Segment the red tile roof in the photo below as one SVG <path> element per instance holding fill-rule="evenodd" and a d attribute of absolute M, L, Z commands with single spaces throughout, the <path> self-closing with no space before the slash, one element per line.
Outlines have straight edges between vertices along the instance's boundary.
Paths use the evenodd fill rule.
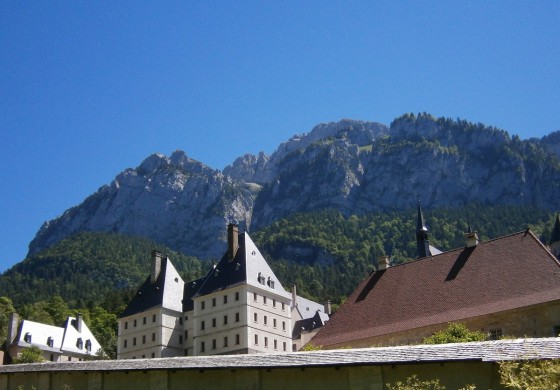
<path fill-rule="evenodd" d="M 316 345 L 328 346 L 422 327 L 435 324 L 440 324 L 556 300 L 560 300 L 560 263 L 542 244 L 532 232 L 526 231 L 480 243 L 476 247 L 458 249 L 375 272 L 362 282 L 326 325 L 322 328 L 311 342 Z"/>

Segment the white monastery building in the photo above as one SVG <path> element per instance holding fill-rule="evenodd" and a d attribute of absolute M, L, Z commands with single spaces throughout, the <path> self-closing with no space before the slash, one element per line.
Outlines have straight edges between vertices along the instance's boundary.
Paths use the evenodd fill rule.
<path fill-rule="evenodd" d="M 185 283 L 168 258 L 156 251 L 152 251 L 152 272 L 123 312 L 119 321 L 118 346 L 118 359 L 153 358 L 179 356 L 189 356 L 297 351 L 313 337 L 329 318 L 329 307 L 298 296 L 294 287 L 290 293 L 286 291 L 249 236 L 247 232 L 239 233 L 237 225 L 229 224 L 228 229 L 228 249 L 220 261 L 202 278 Z"/>

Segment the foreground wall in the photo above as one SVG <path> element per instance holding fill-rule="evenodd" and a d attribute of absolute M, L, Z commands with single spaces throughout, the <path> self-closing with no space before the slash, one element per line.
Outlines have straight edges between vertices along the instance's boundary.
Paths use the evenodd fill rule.
<path fill-rule="evenodd" d="M 112 372 L 49 372 L 0 374 L 0 388 L 8 390 L 33 389 L 54 389 L 113 390 L 127 389 L 144 390 L 215 389 L 270 389 L 305 388 L 306 390 L 334 388 L 339 389 L 386 389 L 385 384 L 405 379 L 413 373 L 424 379 L 438 378 L 449 389 L 456 389 L 468 384 L 476 384 L 477 389 L 501 389 L 496 365 L 492 363 L 472 362 L 441 363 L 424 364 L 371 366 L 320 367 L 256 369 L 229 369 L 225 368 L 198 370 L 156 370 Z"/>

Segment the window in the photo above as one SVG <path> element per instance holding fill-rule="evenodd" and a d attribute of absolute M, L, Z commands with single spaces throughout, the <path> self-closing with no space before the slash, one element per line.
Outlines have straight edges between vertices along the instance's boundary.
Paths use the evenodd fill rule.
<path fill-rule="evenodd" d="M 216 305 L 216 298 L 212 298 L 212 306 L 215 307 Z"/>
<path fill-rule="evenodd" d="M 144 353 L 142 356 L 142 359 L 146 358 L 145 357 Z"/>
<path fill-rule="evenodd" d="M 146 322 L 147 320 L 145 316 L 143 318 L 143 325 L 146 325 Z"/>
<path fill-rule="evenodd" d="M 54 344 L 54 341 L 52 337 L 48 337 L 47 341 L 47 345 L 52 348 L 53 348 Z"/>
<path fill-rule="evenodd" d="M 205 352 L 205 343 L 203 340 L 200 344 L 200 350 L 201 352 Z"/>
<path fill-rule="evenodd" d="M 133 346 L 136 346 L 136 337 L 134 337 L 133 340 Z"/>
<path fill-rule="evenodd" d="M 235 312 L 235 321 L 238 322 L 240 321 L 240 316 L 238 311 L 236 314 Z"/>
<path fill-rule="evenodd" d="M 216 326 L 216 318 L 213 318 L 212 321 L 212 327 L 215 328 Z"/>
<path fill-rule="evenodd" d="M 277 347 L 277 341 L 278 340 L 274 339 L 274 349 L 277 350 L 278 348 L 277 349 L 278 345 Z"/>
<path fill-rule="evenodd" d="M 137 325 L 137 320 L 135 319 L 133 323 L 134 327 L 138 326 Z"/>
<path fill-rule="evenodd" d="M 228 319 L 227 315 L 224 315 L 224 323 L 223 321 L 224 325 L 226 325 L 228 324 Z"/>
<path fill-rule="evenodd" d="M 205 321 L 201 321 L 201 325 L 200 329 L 203 330 L 205 329 Z"/>
<path fill-rule="evenodd" d="M 236 334 L 236 345 L 239 345 L 240 343 L 240 335 L 238 334 Z"/>
<path fill-rule="evenodd" d="M 155 358 L 155 353 L 152 353 L 151 356 L 153 358 Z"/>
<path fill-rule="evenodd" d="M 181 335 L 179 335 L 179 344 L 183 344 L 183 336 Z"/>
<path fill-rule="evenodd" d="M 556 337 L 560 337 L 560 325 L 558 325 L 553 327 L 553 336 Z"/>
<path fill-rule="evenodd" d="M 258 317 L 257 313 L 254 313 L 254 322 L 258 322 Z"/>
<path fill-rule="evenodd" d="M 145 344 L 146 340 L 146 336 L 144 334 L 142 337 L 142 344 Z"/>
<path fill-rule="evenodd" d="M 273 319 L 273 327 L 276 328 L 277 326 L 277 320 L 275 319 Z"/>
<path fill-rule="evenodd" d="M 259 271 L 258 278 L 258 282 L 263 285 L 265 284 L 265 278 Z"/>
<path fill-rule="evenodd" d="M 154 333 L 152 333 L 152 341 L 155 341 L 156 339 L 156 334 Z"/>
<path fill-rule="evenodd" d="M 267 325 L 267 317 L 265 314 L 264 319 L 264 325 Z"/>
<path fill-rule="evenodd" d="M 124 326 L 125 330 L 128 329 L 128 323 L 129 322 L 125 321 Z"/>
<path fill-rule="evenodd" d="M 226 304 L 227 304 L 228 300 L 228 296 L 226 295 L 224 295 L 223 299 L 223 303 Z"/>
<path fill-rule="evenodd" d="M 269 277 L 268 276 L 267 284 L 269 287 L 274 289 L 274 281 Z"/>
<path fill-rule="evenodd" d="M 235 296 L 235 300 L 238 301 L 239 301 L 240 296 L 238 291 L 237 293 L 236 291 Z"/>
<path fill-rule="evenodd" d="M 205 308 L 205 302 L 203 301 L 201 301 L 201 310 L 204 310 Z"/>
<path fill-rule="evenodd" d="M 156 316 L 154 313 L 152 317 L 152 322 L 155 323 L 156 321 Z"/>
<path fill-rule="evenodd" d="M 127 348 L 127 341 L 125 338 L 124 343 L 124 348 Z"/>
<path fill-rule="evenodd" d="M 265 337 L 264 340 L 264 347 L 267 348 L 268 348 L 268 337 Z"/>
<path fill-rule="evenodd" d="M 284 321 L 282 321 L 282 330 L 285 331 L 286 331 L 286 322 Z"/>
<path fill-rule="evenodd" d="M 216 348 L 216 339 L 213 339 L 212 342 L 212 349 L 215 350 Z"/>
<path fill-rule="evenodd" d="M 224 342 L 223 346 L 226 347 L 228 347 L 228 337 L 226 337 L 228 336 L 224 337 Z"/>
<path fill-rule="evenodd" d="M 292 346 L 292 350 L 293 352 L 297 352 L 297 348 L 296 344 L 293 344 Z"/>
<path fill-rule="evenodd" d="M 491 329 L 489 332 L 489 339 L 492 340 L 497 340 L 501 338 L 502 336 L 502 329 L 500 328 L 494 328 L 496 329 Z"/>
<path fill-rule="evenodd" d="M 254 336 L 255 345 L 258 345 L 258 336 L 256 333 Z"/>
<path fill-rule="evenodd" d="M 276 305 L 276 301 L 274 298 L 272 301 L 272 305 L 275 309 Z"/>
<path fill-rule="evenodd" d="M 77 341 L 76 345 L 78 349 L 81 349 L 79 350 L 83 349 L 83 342 L 82 338 L 78 338 Z"/>
<path fill-rule="evenodd" d="M 183 325 L 183 319 L 181 316 L 179 319 L 179 324 L 182 325 Z"/>
<path fill-rule="evenodd" d="M 52 353 L 50 356 L 50 361 L 54 361 L 54 356 Z"/>
<path fill-rule="evenodd" d="M 263 296 L 263 304 L 266 305 L 267 305 L 267 297 L 265 296 Z"/>
<path fill-rule="evenodd" d="M 286 342 L 283 342 L 283 351 L 284 351 L 288 350 L 286 349 L 287 347 Z"/>
<path fill-rule="evenodd" d="M 284 311 L 285 309 L 285 304 L 283 301 L 281 305 L 281 310 Z"/>
<path fill-rule="evenodd" d="M 24 341 L 28 343 L 31 343 L 32 339 L 32 337 L 31 333 L 27 332 L 24 337 Z"/>
<path fill-rule="evenodd" d="M 257 301 L 257 294 L 256 291 L 253 295 L 254 301 Z"/>

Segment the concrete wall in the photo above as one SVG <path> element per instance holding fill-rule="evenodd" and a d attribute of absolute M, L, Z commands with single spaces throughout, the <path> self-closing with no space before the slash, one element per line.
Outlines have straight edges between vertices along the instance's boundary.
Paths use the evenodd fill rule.
<path fill-rule="evenodd" d="M 427 363 L 417 364 L 308 367 L 241 369 L 220 368 L 203 370 L 191 369 L 172 370 L 168 369 L 133 371 L 89 372 L 42 372 L 38 373 L 28 372 L 0 374 L 0 388 L 10 390 L 29 389 L 33 388 L 45 390 L 75 389 L 94 390 L 119 390 L 129 388 L 138 390 L 221 389 L 294 389 L 303 388 L 307 390 L 342 389 L 360 389 L 383 390 L 386 384 L 401 381 L 414 374 L 423 380 L 439 378 L 441 383 L 449 389 L 456 389 L 468 384 L 475 384 L 477 389 L 504 389 L 499 383 L 498 368 L 495 363 L 471 362 Z"/>

